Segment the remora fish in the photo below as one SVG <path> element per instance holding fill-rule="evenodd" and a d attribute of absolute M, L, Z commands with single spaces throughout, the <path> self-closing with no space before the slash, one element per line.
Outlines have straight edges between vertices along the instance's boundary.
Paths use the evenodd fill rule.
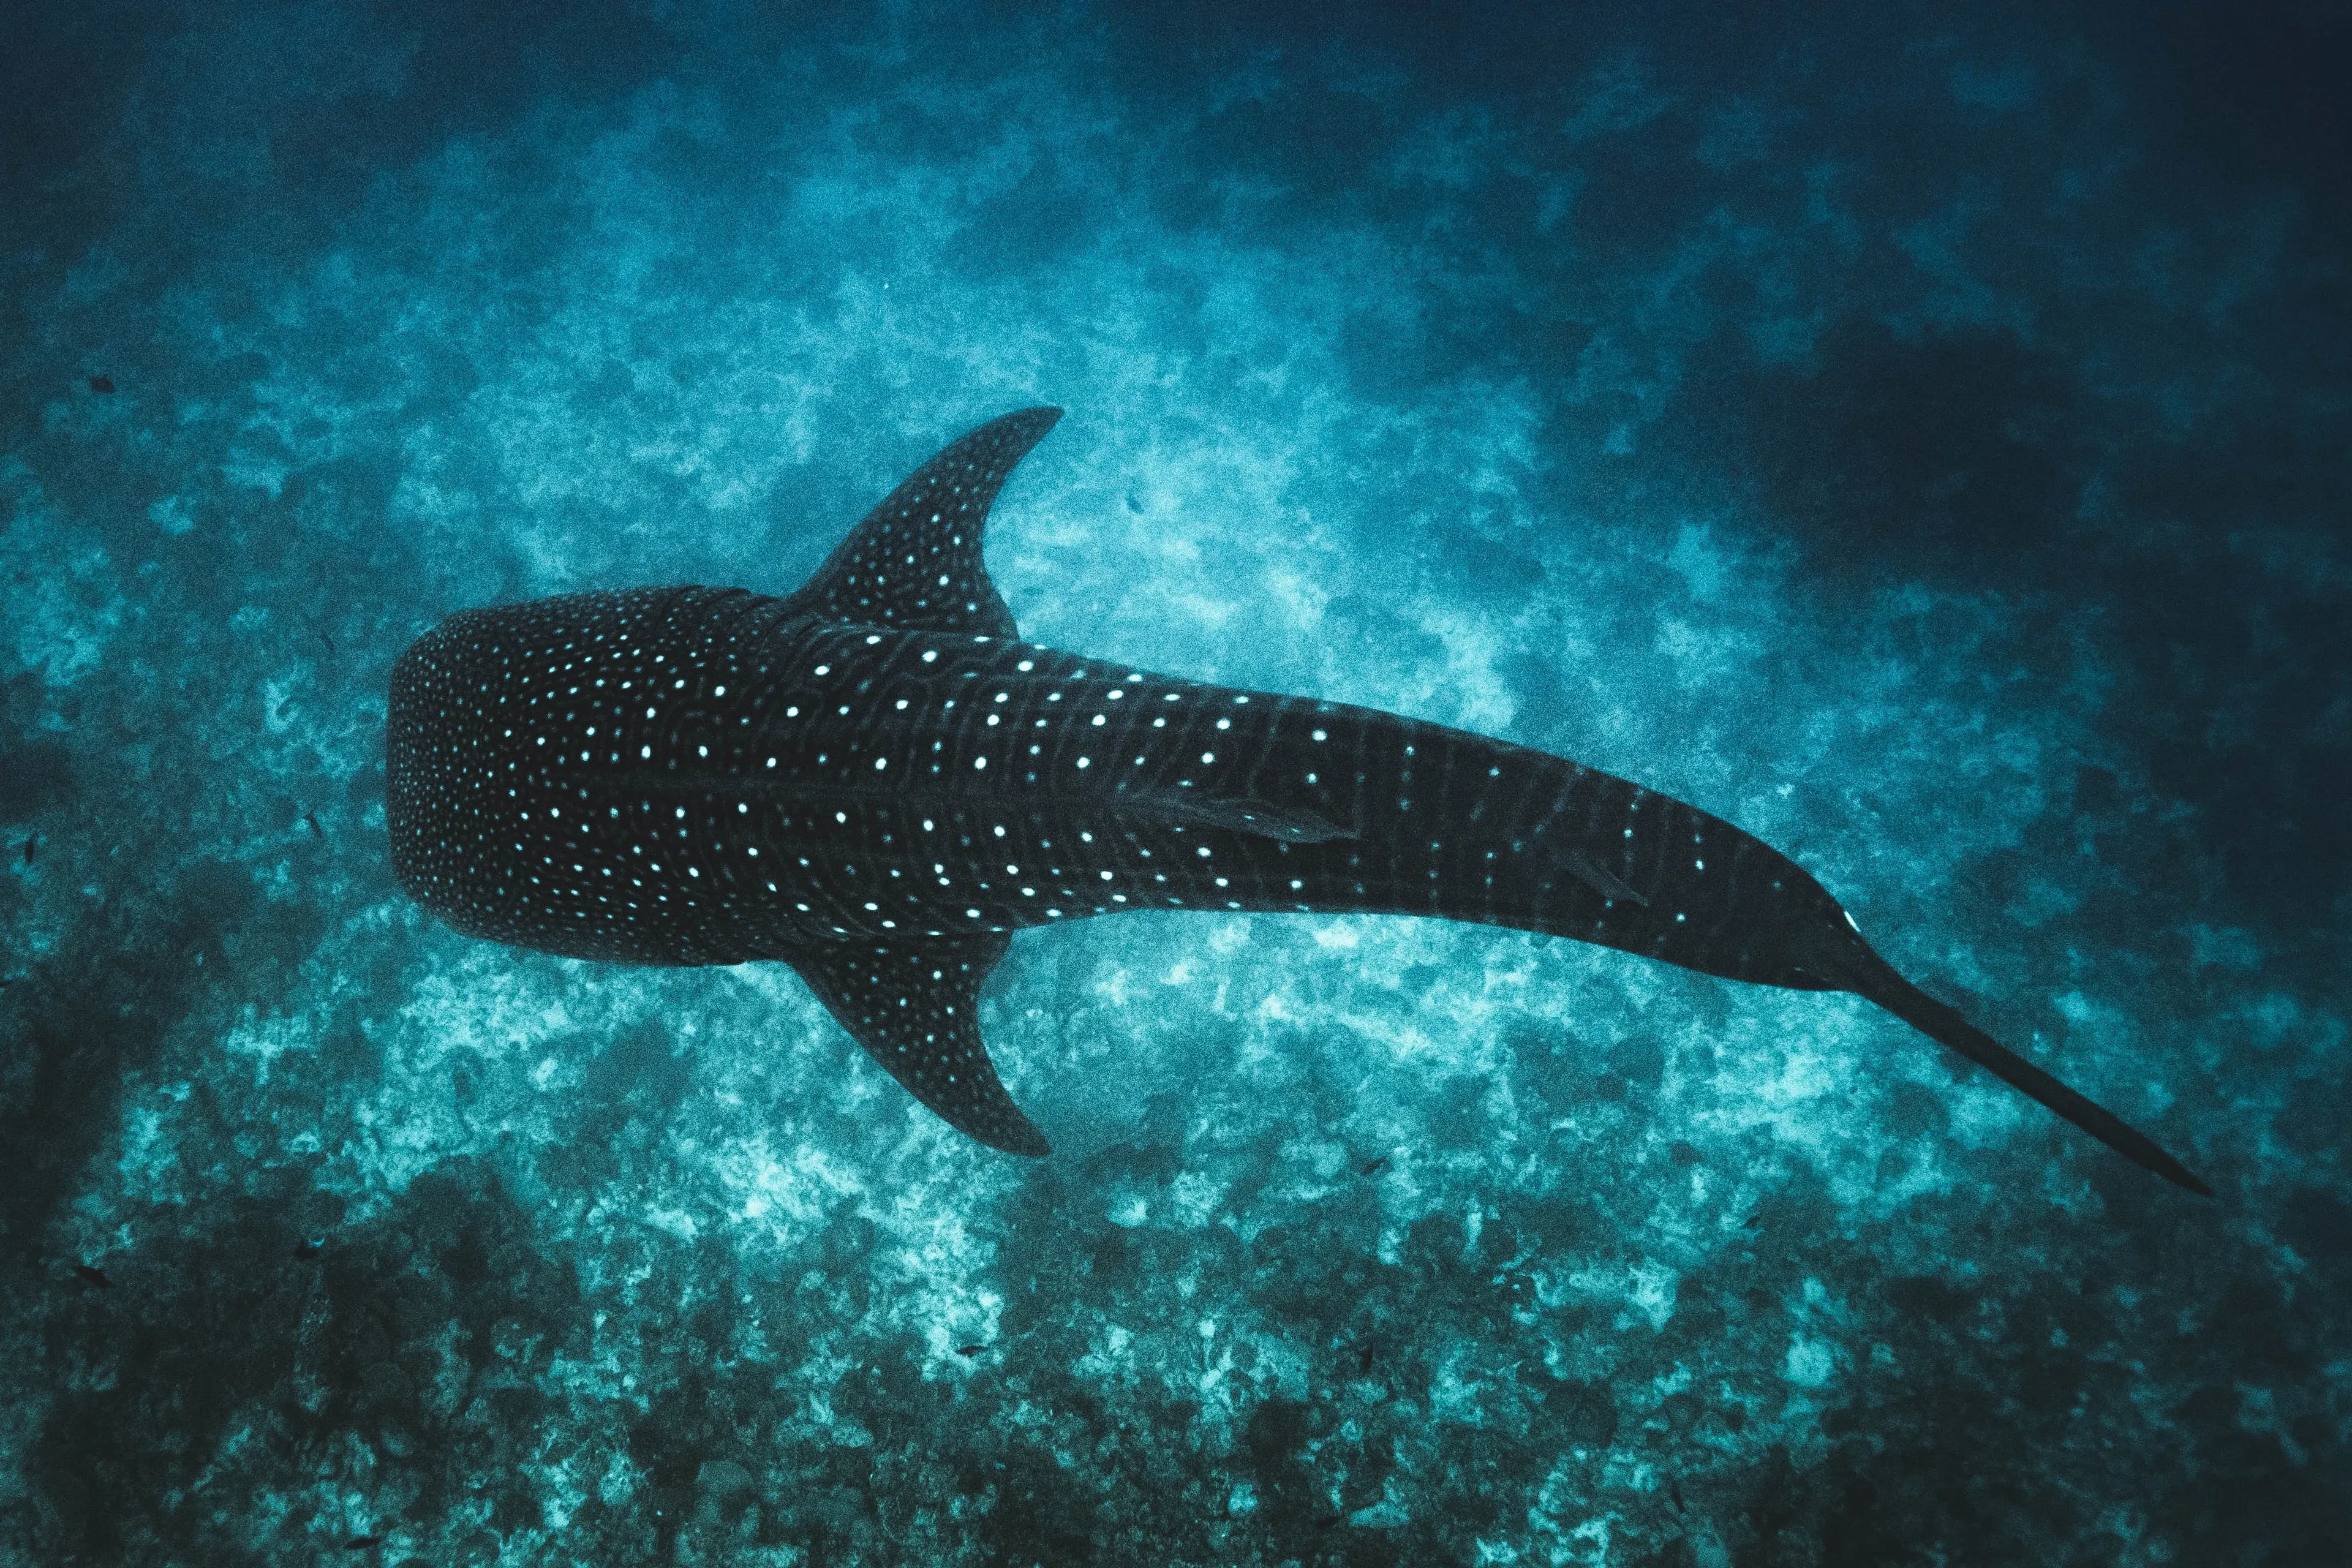
<path fill-rule="evenodd" d="M 579 958 L 674 965 L 788 962 L 854 1037 L 922 1102 L 963 1132 L 1004 1152 L 1042 1156 L 1048 1143 L 1003 1089 L 977 1031 L 977 994 L 1017 930 L 1139 909 L 1423 914 L 1577 938 L 1737 981 L 1860 994 L 2173 1184 L 2210 1195 L 2207 1186 L 2142 1133 L 1996 1042 L 1895 973 L 1836 900 L 1797 863 L 1717 816 L 1610 774 L 1523 747 L 1376 710 L 1173 679 L 1025 643 L 982 564 L 982 528 L 1006 475 L 1060 416 L 1036 407 L 994 420 L 956 441 L 892 492 L 791 597 L 690 586 L 576 595 L 456 614 L 410 647 L 394 667 L 389 708 L 387 815 L 395 874 L 411 895 L 461 932 Z"/>

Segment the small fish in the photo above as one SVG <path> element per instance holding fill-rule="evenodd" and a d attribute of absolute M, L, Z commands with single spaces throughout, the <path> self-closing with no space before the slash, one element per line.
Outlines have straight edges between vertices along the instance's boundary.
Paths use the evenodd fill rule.
<path fill-rule="evenodd" d="M 1371 1366 L 1374 1357 L 1374 1348 L 1371 1343 L 1366 1342 L 1360 1349 L 1359 1360 L 1359 1373 L 1368 1373 Z"/>
<path fill-rule="evenodd" d="M 348 1552 L 357 1552 L 371 1549 L 381 1544 L 383 1538 L 376 1534 L 364 1534 L 352 1537 L 344 1544 L 344 1549 Z"/>
<path fill-rule="evenodd" d="M 1761 1214 L 1752 1214 L 1744 1223 L 1746 1229 L 1756 1229 L 1760 1227 L 1763 1222 Z"/>
<path fill-rule="evenodd" d="M 1597 864 L 1585 850 L 1579 848 L 1570 852 L 1565 860 L 1566 869 L 1608 900 L 1627 900 L 1645 908 L 1650 904 L 1648 899 Z"/>
<path fill-rule="evenodd" d="M 314 814 L 306 811 L 303 815 L 302 819 L 314 836 L 323 838 L 323 832 Z"/>
<path fill-rule="evenodd" d="M 22 846 L 22 857 L 24 863 L 29 865 L 35 861 L 38 842 L 37 837 L 28 837 Z"/>
<path fill-rule="evenodd" d="M 1677 1479 L 1669 1479 L 1669 1496 L 1675 1510 L 1679 1514 L 1684 1512 L 1685 1506 Z"/>
<path fill-rule="evenodd" d="M 957 1347 L 956 1353 L 966 1358 L 971 1358 L 980 1355 L 986 1347 L 978 1343 L 970 1343 Z"/>
<path fill-rule="evenodd" d="M 113 395 L 116 390 L 115 384 L 105 374 L 92 374 L 88 379 L 88 384 L 92 392 L 101 395 Z"/>
<path fill-rule="evenodd" d="M 77 1278 L 85 1283 L 101 1289 L 110 1289 L 113 1283 L 101 1268 L 77 1262 L 73 1267 L 73 1271 Z"/>
<path fill-rule="evenodd" d="M 1383 1155 L 1374 1159 L 1364 1165 L 1361 1169 L 1361 1174 L 1366 1177 L 1375 1176 L 1386 1169 L 1390 1163 L 1390 1156 Z"/>
<path fill-rule="evenodd" d="M 322 628 L 317 632 L 328 653 L 331 657 L 337 655 L 337 648 L 332 637 Z"/>
<path fill-rule="evenodd" d="M 312 1238 L 299 1243 L 293 1250 L 292 1256 L 296 1261 L 308 1261 L 317 1258 L 323 1251 L 323 1239 Z"/>

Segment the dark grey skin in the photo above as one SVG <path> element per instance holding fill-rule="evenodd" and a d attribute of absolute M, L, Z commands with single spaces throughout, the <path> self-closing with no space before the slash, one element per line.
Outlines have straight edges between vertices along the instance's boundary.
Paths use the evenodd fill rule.
<path fill-rule="evenodd" d="M 1738 981 L 1861 994 L 2006 1080 L 2141 1165 L 2200 1194 L 2210 1190 L 2147 1138 L 1998 1044 L 1895 973 L 1811 874 L 1723 819 L 1612 775 L 1526 748 L 1375 710 L 1172 679 L 1024 643 L 982 566 L 982 526 L 1005 476 L 1059 416 L 1041 407 L 1001 417 L 957 441 L 894 491 L 789 599 L 696 586 L 582 595 L 456 615 L 411 647 L 394 668 L 389 713 L 387 812 L 394 865 L 404 888 L 459 931 L 574 957 L 670 965 L 785 961 L 890 1073 L 951 1125 L 1000 1150 L 1038 1156 L 1048 1144 L 1003 1089 L 977 1032 L 977 992 L 1017 930 L 1138 909 L 1422 914 L 1576 938 Z"/>

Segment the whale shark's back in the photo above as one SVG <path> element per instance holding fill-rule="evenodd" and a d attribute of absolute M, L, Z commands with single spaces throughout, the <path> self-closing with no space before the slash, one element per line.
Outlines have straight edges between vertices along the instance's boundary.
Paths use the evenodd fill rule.
<path fill-rule="evenodd" d="M 759 642 L 777 619 L 778 602 L 740 592 L 662 588 L 572 595 L 455 615 L 412 646 L 394 668 L 387 716 L 386 814 L 394 876 L 412 897 L 459 931 L 572 956 L 652 963 L 733 963 L 756 954 L 757 926 L 743 920 L 733 890 L 702 877 L 698 865 L 669 866 L 653 823 L 605 798 L 623 770 L 656 770 L 695 745 L 700 693 L 671 690 L 682 649 Z"/>
<path fill-rule="evenodd" d="M 404 890 L 441 919 L 467 934 L 545 947 L 545 933 L 530 913 L 534 876 L 524 861 L 529 847 L 517 832 L 517 800 L 531 789 L 551 743 L 562 755 L 572 737 L 546 723 L 582 674 L 594 691 L 601 651 L 625 623 L 622 595 L 586 595 L 524 605 L 470 610 L 452 616 L 410 647 L 395 663 L 390 685 L 386 728 L 386 819 L 394 873 Z M 584 662 L 563 645 L 581 641 L 593 650 Z"/>

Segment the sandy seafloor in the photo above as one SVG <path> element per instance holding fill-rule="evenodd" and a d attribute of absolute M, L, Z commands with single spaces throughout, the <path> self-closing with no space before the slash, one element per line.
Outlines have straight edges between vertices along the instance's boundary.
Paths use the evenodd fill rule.
<path fill-rule="evenodd" d="M 30 1563 L 2340 1564 L 2352 1528 L 2352 1176 L 2346 1164 L 2352 656 L 2345 7 L 1544 7 L 1414 24 L 1351 7 L 500 5 L 10 6 L 0 52 L 0 1560 Z M 995 1058 L 1058 1152 L 1035 1164 L 987 1152 L 921 1112 L 779 967 L 656 973 L 568 963 L 457 938 L 400 897 L 386 867 L 380 731 L 391 660 L 454 608 L 561 591 L 687 580 L 788 591 L 887 487 L 962 428 L 1034 401 L 1071 411 L 1002 498 L 988 557 L 1028 637 L 1177 674 L 1365 703 L 1500 735 L 1623 773 L 1723 814 L 1802 859 L 1898 964 L 2182 1154 L 2220 1195 L 2171 1190 L 1854 1000 L 1744 988 L 1569 942 L 1423 921 L 1150 914 L 1021 937 L 985 996 Z"/>

